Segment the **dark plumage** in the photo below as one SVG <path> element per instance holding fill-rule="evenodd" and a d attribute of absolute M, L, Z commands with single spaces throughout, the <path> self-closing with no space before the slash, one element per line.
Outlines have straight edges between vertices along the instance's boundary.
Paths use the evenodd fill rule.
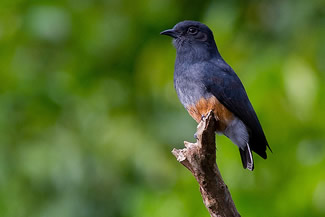
<path fill-rule="evenodd" d="M 173 43 L 177 51 L 174 76 L 174 83 L 176 91 L 181 102 L 191 115 L 197 122 L 212 109 L 219 120 L 219 125 L 216 131 L 225 135 L 233 141 L 239 148 L 242 161 L 244 168 L 254 169 L 253 159 L 251 150 L 255 152 L 263 158 L 267 159 L 266 148 L 269 147 L 263 131 L 256 114 L 249 100 L 243 85 L 238 77 L 231 67 L 224 61 L 219 52 L 215 43 L 212 31 L 205 25 L 199 22 L 193 21 L 184 21 L 175 25 L 173 29 L 167 30 L 160 33 L 174 38 Z"/>

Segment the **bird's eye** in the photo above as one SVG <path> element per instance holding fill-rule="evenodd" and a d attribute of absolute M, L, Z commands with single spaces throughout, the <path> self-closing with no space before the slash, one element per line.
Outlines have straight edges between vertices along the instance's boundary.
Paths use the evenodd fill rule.
<path fill-rule="evenodd" d="M 196 28 L 192 27 L 188 28 L 188 33 L 191 34 L 196 34 L 198 30 Z"/>

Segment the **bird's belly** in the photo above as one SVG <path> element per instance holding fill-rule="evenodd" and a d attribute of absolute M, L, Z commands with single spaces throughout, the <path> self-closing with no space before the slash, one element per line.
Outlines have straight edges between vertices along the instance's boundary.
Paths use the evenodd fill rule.
<path fill-rule="evenodd" d="M 208 98 L 201 97 L 196 103 L 188 106 L 186 106 L 186 108 L 189 113 L 196 121 L 198 124 L 201 120 L 202 116 L 206 116 L 211 110 L 213 111 L 218 121 L 217 130 L 217 132 L 223 133 L 227 127 L 235 118 L 234 114 L 228 110 L 225 106 L 223 106 L 215 96 L 211 96 Z"/>

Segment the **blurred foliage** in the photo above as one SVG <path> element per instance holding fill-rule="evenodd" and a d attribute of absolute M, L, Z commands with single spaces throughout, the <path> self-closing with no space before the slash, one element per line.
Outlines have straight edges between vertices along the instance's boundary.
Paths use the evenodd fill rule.
<path fill-rule="evenodd" d="M 181 20 L 190 19 L 202 21 L 212 28 L 221 54 L 235 70 L 243 82 L 263 126 L 273 152 L 266 161 L 255 155 L 256 167 L 254 173 L 242 169 L 237 148 L 225 137 L 217 136 L 217 162 L 240 213 L 249 217 L 325 216 L 325 0 L 227 1 L 200 1 L 142 0 L 136 1 L 120 0 L 1 0 L 0 8 L 0 217 L 40 216 L 53 217 L 93 216 L 118 217 L 187 217 L 208 216 L 200 196 L 197 184 L 191 174 L 175 160 L 170 152 L 173 147 L 182 147 L 183 140 L 192 140 L 196 125 L 179 102 L 173 88 L 173 67 L 175 52 L 170 39 L 159 35 L 160 31 L 171 27 Z"/>

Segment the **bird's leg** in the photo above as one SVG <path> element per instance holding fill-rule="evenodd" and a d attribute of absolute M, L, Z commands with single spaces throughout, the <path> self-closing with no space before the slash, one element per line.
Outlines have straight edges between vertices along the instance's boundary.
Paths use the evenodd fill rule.
<path fill-rule="evenodd" d="M 210 114 L 208 113 L 205 115 L 201 115 L 201 122 L 203 122 L 207 119 L 205 118 Z M 196 132 L 194 135 L 194 137 L 197 141 L 198 140 L 198 136 Z"/>

